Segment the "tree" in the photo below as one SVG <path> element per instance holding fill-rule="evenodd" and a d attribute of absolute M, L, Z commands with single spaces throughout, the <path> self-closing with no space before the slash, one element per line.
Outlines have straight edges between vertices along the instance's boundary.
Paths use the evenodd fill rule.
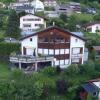
<path fill-rule="evenodd" d="M 60 17 L 64 22 L 67 22 L 68 18 L 67 20 L 67 15 L 63 14 L 61 14 Z"/>
<path fill-rule="evenodd" d="M 77 19 L 77 17 L 73 15 L 71 16 L 70 17 L 68 21 L 68 25 L 67 28 L 71 31 L 76 31 Z"/>
<path fill-rule="evenodd" d="M 19 23 L 19 18 L 16 12 L 17 11 L 11 10 L 8 20 L 8 22 L 6 32 L 6 36 L 15 38 L 19 38 L 20 34 Z"/>
<path fill-rule="evenodd" d="M 93 17 L 94 21 L 100 21 L 100 13 L 98 14 Z"/>

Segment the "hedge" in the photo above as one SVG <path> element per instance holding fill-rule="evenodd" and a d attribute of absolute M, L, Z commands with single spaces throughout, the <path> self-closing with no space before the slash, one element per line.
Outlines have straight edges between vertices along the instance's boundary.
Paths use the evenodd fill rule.
<path fill-rule="evenodd" d="M 0 61 L 8 61 L 8 59 L 9 55 L 13 52 L 17 52 L 20 51 L 20 44 L 12 43 L 7 43 L 1 42 L 0 45 Z"/>

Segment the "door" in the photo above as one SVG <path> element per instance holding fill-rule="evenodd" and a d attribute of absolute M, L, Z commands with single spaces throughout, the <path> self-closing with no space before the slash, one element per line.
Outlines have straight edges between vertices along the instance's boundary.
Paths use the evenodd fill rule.
<path fill-rule="evenodd" d="M 26 55 L 26 49 L 27 48 L 23 47 L 23 55 Z"/>

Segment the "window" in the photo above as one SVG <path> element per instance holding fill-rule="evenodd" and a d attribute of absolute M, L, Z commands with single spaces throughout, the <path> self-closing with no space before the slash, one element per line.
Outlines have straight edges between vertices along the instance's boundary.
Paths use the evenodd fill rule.
<path fill-rule="evenodd" d="M 80 54 L 80 48 L 72 48 L 72 54 Z"/>
<path fill-rule="evenodd" d="M 41 19 L 37 18 L 39 19 L 33 19 L 36 21 L 41 21 Z"/>
<path fill-rule="evenodd" d="M 40 28 L 41 24 L 35 24 L 35 26 L 39 26 Z"/>
<path fill-rule="evenodd" d="M 77 40 L 79 39 L 75 39 L 75 42 L 79 41 Z"/>
<path fill-rule="evenodd" d="M 23 27 L 31 27 L 31 24 L 23 24 Z"/>
<path fill-rule="evenodd" d="M 30 38 L 30 41 L 32 41 L 32 38 Z"/>
<path fill-rule="evenodd" d="M 72 63 L 79 63 L 79 59 L 77 58 L 73 59 L 72 58 Z"/>

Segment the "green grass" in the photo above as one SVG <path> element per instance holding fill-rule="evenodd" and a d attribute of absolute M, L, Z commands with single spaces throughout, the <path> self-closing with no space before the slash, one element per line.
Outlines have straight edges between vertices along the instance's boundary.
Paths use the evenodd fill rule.
<path fill-rule="evenodd" d="M 78 18 L 77 19 L 81 20 L 92 21 L 94 16 L 95 15 L 87 14 L 81 14 L 83 13 L 79 14 L 75 13 L 76 14 L 72 14 L 74 15 Z"/>
<path fill-rule="evenodd" d="M 8 69 L 8 64 L 4 63 L 0 63 L 0 79 L 8 78 L 10 76 L 10 72 L 11 74 L 9 67 Z"/>

